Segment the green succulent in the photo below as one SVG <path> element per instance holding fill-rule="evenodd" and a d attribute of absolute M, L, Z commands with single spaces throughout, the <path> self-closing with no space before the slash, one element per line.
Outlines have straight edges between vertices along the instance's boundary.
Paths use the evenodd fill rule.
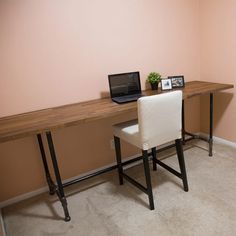
<path fill-rule="evenodd" d="M 160 82 L 161 80 L 161 75 L 159 73 L 155 72 L 152 72 L 148 75 L 147 80 L 150 84 L 154 84 Z"/>

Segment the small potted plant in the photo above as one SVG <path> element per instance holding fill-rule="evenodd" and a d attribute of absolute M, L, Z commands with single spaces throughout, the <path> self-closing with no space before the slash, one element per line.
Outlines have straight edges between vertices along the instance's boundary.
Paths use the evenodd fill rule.
<path fill-rule="evenodd" d="M 150 84 L 152 89 L 152 90 L 156 90 L 158 89 L 158 85 L 161 80 L 161 75 L 159 73 L 155 72 L 152 72 L 148 75 L 147 80 Z"/>

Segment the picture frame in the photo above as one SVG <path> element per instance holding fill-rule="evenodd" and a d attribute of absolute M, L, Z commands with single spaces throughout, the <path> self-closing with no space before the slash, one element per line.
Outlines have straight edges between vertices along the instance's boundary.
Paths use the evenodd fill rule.
<path fill-rule="evenodd" d="M 172 88 L 172 82 L 170 78 L 165 78 L 167 79 L 162 79 L 161 82 L 161 90 L 171 90 Z"/>
<path fill-rule="evenodd" d="M 176 76 L 168 76 L 169 80 L 170 78 L 172 83 L 172 88 L 181 88 L 185 86 L 184 77 L 183 75 L 180 75 Z"/>

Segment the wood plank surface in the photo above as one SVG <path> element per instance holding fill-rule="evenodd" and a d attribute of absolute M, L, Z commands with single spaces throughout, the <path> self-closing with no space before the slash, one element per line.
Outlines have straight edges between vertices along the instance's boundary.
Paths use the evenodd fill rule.
<path fill-rule="evenodd" d="M 3 142 L 36 134 L 47 131 L 51 131 L 56 129 L 80 124 L 99 119 L 107 118 L 128 112 L 132 112 L 137 110 L 137 103 L 133 102 L 120 105 L 112 102 L 110 98 L 103 98 L 89 101 L 41 110 L 0 118 L 0 142 Z M 224 84 L 198 81 L 185 82 L 185 87 L 182 89 L 183 93 L 183 100 L 194 96 L 217 92 L 223 90 L 233 88 L 233 84 Z M 157 91 L 147 90 L 143 92 L 146 96 L 163 93 L 160 89 Z"/>

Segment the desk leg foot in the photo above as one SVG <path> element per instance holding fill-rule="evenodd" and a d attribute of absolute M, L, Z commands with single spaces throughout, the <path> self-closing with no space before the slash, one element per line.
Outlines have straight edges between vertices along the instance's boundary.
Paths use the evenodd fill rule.
<path fill-rule="evenodd" d="M 213 140 L 211 137 L 209 140 L 209 156 L 213 156 L 213 150 L 212 152 L 213 146 Z"/>
<path fill-rule="evenodd" d="M 67 222 L 71 220 L 71 218 L 69 214 L 69 212 L 67 206 L 67 201 L 65 197 L 63 198 L 61 198 L 60 201 L 61 201 L 65 216 L 65 221 Z"/>
<path fill-rule="evenodd" d="M 67 222 L 71 220 L 71 218 L 72 217 L 68 216 L 66 217 L 65 218 L 65 222 Z"/>

